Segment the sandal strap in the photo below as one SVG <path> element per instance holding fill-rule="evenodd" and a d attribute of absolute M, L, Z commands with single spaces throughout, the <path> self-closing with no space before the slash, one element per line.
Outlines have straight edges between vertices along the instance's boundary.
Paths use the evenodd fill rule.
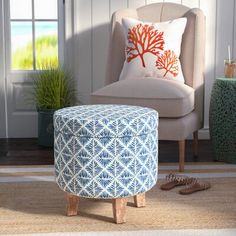
<path fill-rule="evenodd" d="M 166 180 L 169 181 L 173 181 L 179 184 L 186 185 L 190 184 L 194 181 L 192 180 L 196 180 L 195 178 L 191 178 L 187 176 L 183 175 L 179 175 L 172 173 L 170 173 L 170 174 L 166 176 Z"/>
<path fill-rule="evenodd" d="M 197 185 L 199 185 L 199 183 L 197 179 L 195 178 L 194 177 L 192 183 L 191 183 L 185 188 L 189 189 Z"/>
<path fill-rule="evenodd" d="M 195 186 L 202 187 L 205 189 L 208 189 L 210 185 L 208 182 L 203 181 L 199 181 L 195 178 L 193 178 L 193 182 L 186 187 L 188 189 L 189 189 Z"/>

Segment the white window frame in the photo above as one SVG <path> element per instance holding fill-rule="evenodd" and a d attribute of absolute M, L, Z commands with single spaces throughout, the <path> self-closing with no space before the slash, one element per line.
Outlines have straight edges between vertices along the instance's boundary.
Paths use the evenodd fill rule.
<path fill-rule="evenodd" d="M 35 73 L 37 70 L 35 64 L 36 60 L 35 51 L 35 26 L 34 22 L 36 21 L 38 22 L 49 21 L 58 22 L 57 26 L 58 34 L 58 60 L 61 65 L 63 65 L 64 61 L 64 44 L 65 46 L 64 27 L 65 23 L 64 22 L 64 0 L 57 0 L 58 2 L 58 16 L 57 20 L 51 19 L 35 19 L 34 16 L 34 0 L 32 0 L 32 19 L 24 19 L 14 20 L 16 19 L 11 20 L 10 15 L 10 1 L 4 1 L 4 7 L 5 29 L 5 38 L 6 60 L 6 73 L 7 75 L 11 75 L 14 77 L 18 75 L 22 76 L 27 77 L 31 74 Z M 11 25 L 10 27 L 11 21 L 13 21 L 32 22 L 33 26 L 32 27 L 32 33 L 33 55 L 33 69 L 31 70 L 12 70 L 11 67 Z"/>
<path fill-rule="evenodd" d="M 0 59 L 0 138 L 6 138 L 7 136 L 7 123 L 6 106 L 7 108 L 6 99 L 6 86 L 5 81 L 6 83 L 5 76 L 5 50 L 4 31 L 4 13 L 3 0 L 0 0 L 0 56 L 1 54 Z"/>

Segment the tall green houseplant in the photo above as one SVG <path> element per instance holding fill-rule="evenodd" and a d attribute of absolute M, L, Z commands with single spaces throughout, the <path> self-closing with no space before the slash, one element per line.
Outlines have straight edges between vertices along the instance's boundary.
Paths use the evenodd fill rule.
<path fill-rule="evenodd" d="M 56 67 L 49 65 L 41 67 L 41 69 L 33 76 L 33 97 L 38 113 L 38 141 L 39 145 L 51 147 L 53 146 L 54 137 L 53 136 L 54 131 L 53 126 L 53 115 L 55 111 L 61 108 L 71 106 L 75 104 L 76 98 L 75 90 L 74 86 L 73 79 L 69 71 L 64 68 L 60 66 Z"/>

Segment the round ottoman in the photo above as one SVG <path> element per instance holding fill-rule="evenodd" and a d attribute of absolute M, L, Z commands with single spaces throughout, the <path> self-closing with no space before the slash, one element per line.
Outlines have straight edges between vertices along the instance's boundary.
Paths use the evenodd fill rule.
<path fill-rule="evenodd" d="M 122 105 L 86 105 L 66 108 L 56 111 L 54 115 L 54 146 L 55 168 L 56 182 L 62 190 L 68 193 L 67 198 L 67 215 L 77 215 L 78 197 L 102 199 L 112 199 L 114 219 L 116 223 L 121 223 L 125 222 L 126 197 L 134 196 L 135 204 L 138 208 L 145 205 L 145 192 L 152 188 L 156 184 L 158 171 L 158 114 L 155 110 L 143 107 Z"/>

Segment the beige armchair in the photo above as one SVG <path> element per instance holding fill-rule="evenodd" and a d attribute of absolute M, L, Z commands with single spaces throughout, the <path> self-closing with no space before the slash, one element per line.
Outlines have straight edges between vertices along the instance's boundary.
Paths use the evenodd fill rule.
<path fill-rule="evenodd" d="M 204 84 L 205 24 L 205 18 L 203 12 L 199 9 L 190 9 L 182 5 L 171 3 L 155 3 L 136 9 L 126 9 L 117 11 L 113 15 L 111 23 L 111 35 L 109 55 L 107 70 L 106 86 L 96 91 L 92 95 L 92 103 L 108 103 L 138 105 L 153 108 L 159 112 L 159 140 L 171 140 L 179 142 L 179 170 L 184 172 L 185 148 L 185 139 L 191 134 L 193 134 L 193 145 L 194 155 L 198 155 L 197 147 L 198 145 L 198 130 L 203 127 Z M 125 40 L 121 23 L 122 17 L 130 17 L 149 22 L 157 22 L 166 21 L 181 17 L 187 17 L 187 23 L 185 31 L 183 35 L 180 59 L 185 80 L 185 85 L 174 81 L 159 79 L 139 79 L 118 81 L 123 65 L 125 58 Z"/>

